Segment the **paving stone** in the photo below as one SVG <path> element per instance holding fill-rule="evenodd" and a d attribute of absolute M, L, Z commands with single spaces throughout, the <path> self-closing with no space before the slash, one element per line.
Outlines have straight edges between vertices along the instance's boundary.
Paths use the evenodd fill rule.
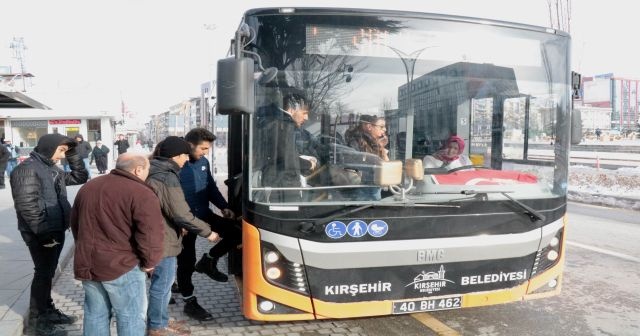
<path fill-rule="evenodd" d="M 194 273 L 195 294 L 198 298 L 199 303 L 213 315 L 214 321 L 202 322 L 190 320 L 183 312 L 183 305 L 179 295 L 174 295 L 178 302 L 169 306 L 169 314 L 172 319 L 187 321 L 193 335 L 210 335 L 267 336 L 271 335 L 286 336 L 310 336 L 326 334 L 362 336 L 360 327 L 349 328 L 349 323 L 344 321 L 323 321 L 277 322 L 248 321 L 242 314 L 234 277 L 227 283 L 216 282 L 198 273 Z M 54 285 L 52 295 L 54 302 L 63 312 L 77 316 L 80 320 L 67 328 L 69 335 L 82 335 L 84 292 L 81 282 L 73 279 L 73 261 L 71 259 Z M 204 239 L 198 239 L 196 246 L 198 255 L 201 255 L 211 247 Z M 116 335 L 115 320 L 111 325 L 111 334 Z M 220 269 L 226 271 L 226 261 L 221 260 Z"/>

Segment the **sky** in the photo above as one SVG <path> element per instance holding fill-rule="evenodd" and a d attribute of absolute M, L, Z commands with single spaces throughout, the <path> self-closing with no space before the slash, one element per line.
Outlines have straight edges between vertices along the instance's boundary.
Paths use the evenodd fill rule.
<path fill-rule="evenodd" d="M 36 76 L 27 93 L 59 111 L 97 110 L 119 112 L 121 102 L 140 119 L 163 112 L 187 98 L 199 96 L 201 84 L 215 78 L 216 60 L 226 57 L 230 40 L 246 9 L 264 7 L 343 7 L 391 9 L 467 16 L 523 23 L 546 27 L 550 25 L 547 0 L 441 0 L 419 1 L 398 0 L 306 1 L 260 1 L 238 0 L 231 2 L 208 1 L 114 0 L 109 1 L 45 0 L 5 1 L 0 19 L 0 65 L 16 65 L 9 45 L 14 37 L 23 37 L 27 47 L 25 60 L 26 70 Z M 640 79 L 640 45 L 637 41 L 637 20 L 640 13 L 640 3 L 624 0 L 592 1 L 574 1 L 571 26 L 572 42 L 572 68 L 586 76 L 612 72 L 616 75 Z"/>

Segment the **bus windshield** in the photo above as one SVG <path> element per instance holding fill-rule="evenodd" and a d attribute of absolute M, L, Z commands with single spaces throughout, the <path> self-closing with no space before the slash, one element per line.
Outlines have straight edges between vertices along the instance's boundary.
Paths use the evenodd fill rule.
<path fill-rule="evenodd" d="M 275 78 L 259 81 L 255 88 L 256 110 L 250 119 L 249 166 L 249 199 L 257 203 L 272 204 L 289 203 L 314 205 L 335 203 L 398 202 L 433 203 L 457 201 L 483 201 L 513 199 L 547 199 L 564 197 L 566 193 L 569 141 L 566 130 L 569 122 L 570 94 L 568 60 L 570 39 L 566 35 L 514 26 L 417 17 L 344 14 L 340 15 L 306 15 L 298 13 L 247 16 L 245 20 L 256 37 L 246 48 L 260 55 L 263 66 L 278 69 Z M 394 186 L 384 182 L 383 165 L 397 161 L 403 178 Z M 402 173 L 408 159 L 421 162 L 420 178 Z M 401 198 L 394 190 L 406 189 Z"/>

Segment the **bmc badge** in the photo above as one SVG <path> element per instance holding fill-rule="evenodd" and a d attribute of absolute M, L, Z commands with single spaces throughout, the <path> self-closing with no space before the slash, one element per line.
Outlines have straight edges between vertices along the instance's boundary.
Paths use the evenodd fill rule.
<path fill-rule="evenodd" d="M 442 264 L 438 272 L 429 272 L 423 271 L 414 278 L 414 281 L 406 285 L 405 287 L 413 286 L 413 290 L 417 290 L 421 293 L 431 294 L 439 291 L 447 285 L 447 282 L 452 283 L 456 283 L 452 281 L 445 278 L 445 270 Z"/>

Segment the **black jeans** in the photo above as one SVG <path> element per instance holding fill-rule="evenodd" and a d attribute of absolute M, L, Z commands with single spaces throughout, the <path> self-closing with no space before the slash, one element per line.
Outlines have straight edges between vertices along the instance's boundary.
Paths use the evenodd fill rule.
<path fill-rule="evenodd" d="M 48 310 L 54 308 L 53 301 L 51 295 L 52 283 L 55 272 L 58 265 L 58 260 L 64 244 L 65 236 L 64 231 L 52 233 L 51 237 L 61 244 L 50 247 L 44 247 L 35 234 L 26 232 L 21 232 L 22 237 L 29 249 L 34 265 L 34 277 L 31 285 L 30 302 L 30 308 L 31 316 L 37 316 L 44 313 Z"/>
<path fill-rule="evenodd" d="M 236 225 L 236 221 L 216 215 L 212 213 L 206 218 L 200 218 L 208 223 L 213 231 L 219 234 L 222 239 L 210 249 L 209 255 L 214 258 L 220 258 L 241 243 L 242 237 L 240 227 Z M 192 281 L 196 259 L 195 243 L 197 235 L 193 233 L 188 233 L 182 240 L 183 248 L 177 259 L 177 278 L 178 286 L 182 295 L 186 297 L 193 295 L 194 287 Z"/>

